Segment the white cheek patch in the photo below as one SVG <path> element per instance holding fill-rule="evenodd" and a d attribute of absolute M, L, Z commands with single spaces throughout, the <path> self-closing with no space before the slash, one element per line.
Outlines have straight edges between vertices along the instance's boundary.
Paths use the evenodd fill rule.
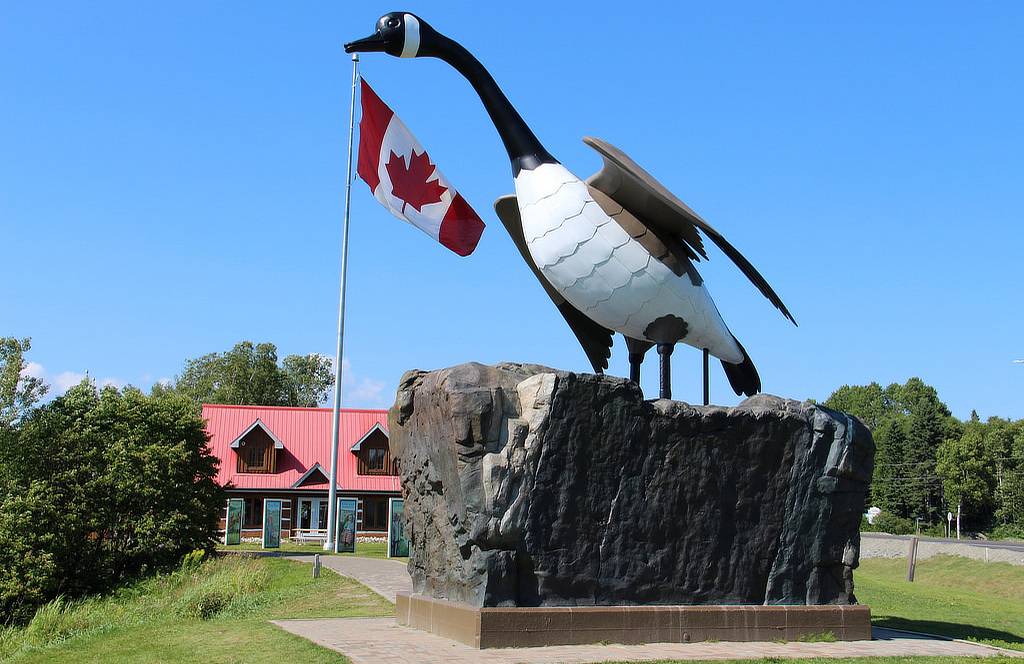
<path fill-rule="evenodd" d="M 404 14 L 404 20 L 405 24 L 403 49 L 399 57 L 408 58 L 415 57 L 418 51 L 420 44 L 420 26 L 417 18 L 410 14 Z"/>

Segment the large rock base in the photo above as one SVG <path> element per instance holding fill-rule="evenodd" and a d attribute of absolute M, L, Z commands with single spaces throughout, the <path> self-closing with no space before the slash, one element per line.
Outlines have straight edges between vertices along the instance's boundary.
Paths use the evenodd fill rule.
<path fill-rule="evenodd" d="M 422 630 L 478 648 L 532 647 L 558 645 L 582 645 L 602 642 L 633 645 L 651 643 L 686 643 L 706 641 L 775 641 L 817 637 L 841 640 L 871 640 L 870 610 L 865 606 L 626 606 L 477 608 L 464 604 L 400 592 L 396 602 L 396 618 L 400 625 Z"/>
<path fill-rule="evenodd" d="M 581 607 L 585 606 L 761 604 L 800 605 L 855 603 L 852 573 L 858 562 L 860 524 L 873 463 L 874 445 L 868 430 L 852 417 L 812 404 L 760 394 L 733 408 L 697 407 L 674 401 L 646 401 L 637 386 L 621 378 L 564 372 L 534 365 L 504 364 L 493 366 L 466 364 L 438 371 L 406 373 L 389 416 L 391 450 L 398 460 L 411 545 L 409 568 L 416 594 L 479 607 Z"/>

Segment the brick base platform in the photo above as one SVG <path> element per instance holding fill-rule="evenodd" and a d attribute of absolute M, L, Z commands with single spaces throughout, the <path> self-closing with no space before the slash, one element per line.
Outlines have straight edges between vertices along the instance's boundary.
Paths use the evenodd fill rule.
<path fill-rule="evenodd" d="M 589 644 L 601 642 L 627 644 L 665 643 L 685 643 L 705 641 L 795 641 L 802 637 L 831 633 L 838 641 L 871 640 L 870 609 L 864 605 L 822 606 L 763 606 L 741 605 L 709 606 L 615 606 L 479 608 L 415 594 L 398 593 L 396 604 L 396 618 L 400 625 L 422 630 L 478 648 L 491 648 Z"/>

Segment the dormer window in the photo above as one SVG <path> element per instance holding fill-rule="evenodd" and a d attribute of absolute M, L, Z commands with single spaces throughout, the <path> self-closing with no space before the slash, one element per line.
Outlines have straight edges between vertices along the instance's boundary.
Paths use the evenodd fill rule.
<path fill-rule="evenodd" d="M 237 473 L 268 474 L 276 472 L 276 466 L 277 450 L 284 448 L 283 443 L 258 419 L 231 443 L 230 447 L 235 449 L 237 458 Z"/>
<path fill-rule="evenodd" d="M 356 472 L 360 475 L 397 475 L 396 465 L 390 453 L 388 435 L 380 425 L 376 423 L 351 449 L 352 453 L 356 455 L 358 460 Z"/>
<path fill-rule="evenodd" d="M 275 456 L 272 443 L 258 440 L 243 441 L 238 460 L 238 473 L 273 473 Z"/>

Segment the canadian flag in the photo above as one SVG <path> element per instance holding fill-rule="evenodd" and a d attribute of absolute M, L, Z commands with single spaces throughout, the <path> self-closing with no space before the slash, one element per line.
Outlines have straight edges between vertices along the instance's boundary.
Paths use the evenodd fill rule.
<path fill-rule="evenodd" d="M 361 80 L 361 115 L 358 160 L 358 175 L 367 183 L 376 199 L 397 217 L 414 225 L 457 254 L 465 257 L 474 251 L 485 226 L 481 219 L 466 201 L 455 190 L 432 162 L 428 154 L 404 124 L 365 81 Z"/>

